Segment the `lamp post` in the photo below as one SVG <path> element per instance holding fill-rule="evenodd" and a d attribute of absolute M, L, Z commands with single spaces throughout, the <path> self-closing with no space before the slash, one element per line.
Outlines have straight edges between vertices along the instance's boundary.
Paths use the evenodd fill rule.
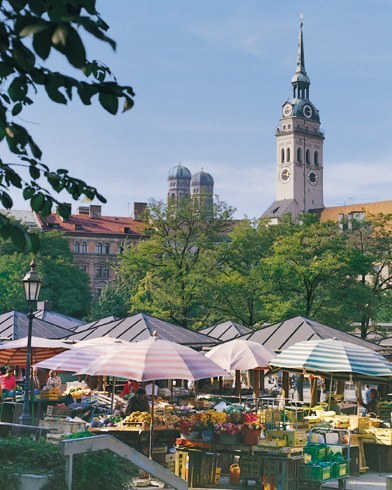
<path fill-rule="evenodd" d="M 32 324 L 34 316 L 33 309 L 34 304 L 38 299 L 41 286 L 41 280 L 39 275 L 36 270 L 36 264 L 34 258 L 30 264 L 30 270 L 23 279 L 26 299 L 29 305 L 29 311 L 27 317 L 29 321 L 28 326 L 27 346 L 26 365 L 24 395 L 23 408 L 21 416 L 19 418 L 19 423 L 25 425 L 32 425 L 32 418 L 30 412 L 29 398 L 30 393 L 31 361 L 31 348 Z"/>

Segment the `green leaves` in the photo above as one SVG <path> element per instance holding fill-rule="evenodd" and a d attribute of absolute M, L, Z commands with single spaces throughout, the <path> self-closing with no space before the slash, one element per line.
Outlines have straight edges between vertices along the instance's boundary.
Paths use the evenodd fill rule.
<path fill-rule="evenodd" d="M 114 115 L 117 113 L 118 109 L 118 100 L 116 95 L 101 92 L 99 95 L 99 100 L 103 108 L 107 110 L 110 113 Z"/>

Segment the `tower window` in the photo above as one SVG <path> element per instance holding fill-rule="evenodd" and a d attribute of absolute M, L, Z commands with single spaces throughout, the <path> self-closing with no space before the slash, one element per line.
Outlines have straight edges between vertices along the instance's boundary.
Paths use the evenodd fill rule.
<path fill-rule="evenodd" d="M 319 158 L 318 151 L 315 151 L 314 156 L 314 163 L 315 165 L 319 165 Z"/>
<path fill-rule="evenodd" d="M 287 159 L 285 160 L 288 162 L 290 162 L 290 148 L 287 148 L 286 155 Z"/>
<path fill-rule="evenodd" d="M 282 147 L 281 152 L 281 163 L 284 163 L 284 155 L 285 157 L 284 153 L 284 149 Z"/>
<path fill-rule="evenodd" d="M 310 164 L 310 152 L 308 148 L 306 151 L 306 160 L 305 160 L 307 164 Z"/>
<path fill-rule="evenodd" d="M 302 151 L 300 147 L 297 150 L 297 160 L 298 162 L 302 162 Z"/>

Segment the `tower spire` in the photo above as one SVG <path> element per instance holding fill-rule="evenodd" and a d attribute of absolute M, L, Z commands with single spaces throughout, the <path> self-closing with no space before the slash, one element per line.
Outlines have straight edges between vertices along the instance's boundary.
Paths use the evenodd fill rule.
<path fill-rule="evenodd" d="M 295 73 L 292 78 L 291 82 L 293 86 L 293 97 L 301 99 L 309 99 L 309 90 L 310 80 L 306 72 L 305 65 L 304 51 L 303 34 L 303 15 L 301 12 L 300 17 L 300 28 L 299 32 L 298 45 L 297 64 Z"/>

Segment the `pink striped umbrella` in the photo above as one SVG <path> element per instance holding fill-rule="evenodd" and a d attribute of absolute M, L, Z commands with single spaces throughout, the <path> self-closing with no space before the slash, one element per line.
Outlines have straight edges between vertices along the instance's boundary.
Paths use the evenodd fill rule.
<path fill-rule="evenodd" d="M 176 379 L 197 380 L 205 378 L 226 376 L 228 374 L 214 362 L 198 352 L 188 347 L 172 342 L 159 339 L 154 336 L 149 339 L 143 341 L 116 346 L 102 354 L 89 364 L 80 369 L 76 374 L 103 375 L 110 375 L 116 377 L 124 377 L 142 382 L 167 379 Z"/>
<path fill-rule="evenodd" d="M 95 342 L 89 341 L 81 341 L 75 344 L 69 346 L 69 350 L 61 353 L 36 364 L 34 367 L 46 369 L 53 369 L 57 371 L 68 371 L 72 372 L 79 371 L 104 353 L 109 349 L 113 351 L 117 346 L 127 344 L 127 343 L 120 340 L 116 340 L 106 336 L 104 340 L 94 338 Z"/>
<path fill-rule="evenodd" d="M 27 337 L 26 337 L 12 341 L 8 341 L 0 345 L 0 365 L 8 364 L 9 365 L 25 367 L 26 363 L 27 347 Z M 32 358 L 33 362 L 42 361 L 66 350 L 71 348 L 70 344 L 67 344 L 59 340 L 48 339 L 32 336 L 31 340 Z"/>

